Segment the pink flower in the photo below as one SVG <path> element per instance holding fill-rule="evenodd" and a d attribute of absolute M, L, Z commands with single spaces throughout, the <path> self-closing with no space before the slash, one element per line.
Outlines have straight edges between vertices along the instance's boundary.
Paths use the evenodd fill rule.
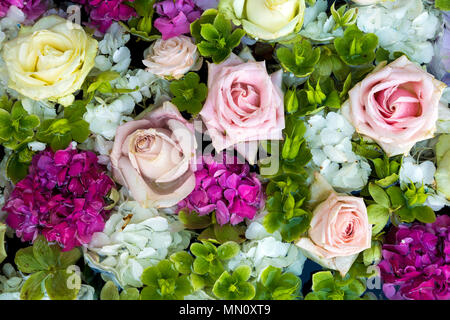
<path fill-rule="evenodd" d="M 169 207 L 174 205 L 191 193 L 195 186 L 195 177 L 190 165 L 195 154 L 196 146 L 193 125 L 185 120 L 174 105 L 169 102 L 165 102 L 162 107 L 150 112 L 141 120 L 131 121 L 120 126 L 117 130 L 113 148 L 110 156 L 113 169 L 114 178 L 121 184 L 127 187 L 136 201 L 143 206 Z"/>
<path fill-rule="evenodd" d="M 97 156 L 91 152 L 79 152 L 71 147 L 54 153 L 48 150 L 39 153 L 34 156 L 27 177 L 16 184 L 14 189 L 2 210 L 9 212 L 6 221 L 8 225 L 16 231 L 16 235 L 24 241 L 33 241 L 41 233 L 46 237 L 47 241 L 55 241 L 61 245 L 65 251 L 90 242 L 93 233 L 103 231 L 107 211 L 103 209 L 106 205 L 105 197 L 114 185 L 113 181 L 105 174 L 104 169 L 97 162 Z"/>
<path fill-rule="evenodd" d="M 312 198 L 316 197 L 320 200 L 315 203 L 317 205 L 314 210 L 308 233 L 308 237 L 303 237 L 295 244 L 301 248 L 305 255 L 325 267 L 337 270 L 343 275 L 347 273 L 359 253 L 366 249 L 371 247 L 371 243 L 372 227 L 368 220 L 367 210 L 363 198 L 337 194 L 325 180 L 317 172 L 315 175 L 315 181 L 312 188 Z"/>
<path fill-rule="evenodd" d="M 93 27 L 101 33 L 105 33 L 114 21 L 126 21 L 131 18 L 137 16 L 135 9 L 125 3 L 125 0 L 72 0 L 75 2 L 82 4 L 86 11 L 90 17 L 90 21 L 89 26 Z M 135 0 L 130 0 L 128 1 L 132 2 Z"/>
<path fill-rule="evenodd" d="M 196 179 L 196 185 L 194 191 L 185 199 L 178 203 L 178 207 L 180 210 L 185 208 L 197 212 L 200 216 L 209 214 L 215 210 L 217 222 L 221 225 L 229 223 L 235 225 L 241 222 L 246 218 L 250 220 L 254 218 L 258 210 L 264 206 L 263 194 L 261 184 L 255 173 L 250 173 L 250 169 L 248 164 L 239 164 L 237 157 L 227 158 L 226 154 L 222 154 L 222 161 L 217 162 L 212 157 L 208 156 L 200 157 L 195 175 Z"/>
<path fill-rule="evenodd" d="M 445 85 L 407 59 L 404 55 L 385 67 L 380 65 L 362 81 L 349 91 L 349 99 L 342 105 L 342 114 L 353 124 L 357 132 L 375 140 L 384 150 L 390 156 L 407 153 L 416 142 L 431 138 L 435 132 L 438 113 L 439 100 Z"/>
<path fill-rule="evenodd" d="M 202 10 L 196 6 L 192 0 L 164 0 L 166 1 L 157 2 L 154 6 L 159 17 L 154 21 L 154 26 L 161 32 L 163 41 L 183 34 L 188 34 L 190 31 L 190 24 L 201 16 Z"/>
<path fill-rule="evenodd" d="M 382 252 L 383 260 L 378 264 L 383 282 L 383 291 L 387 298 L 393 300 L 450 300 L 450 217 L 445 214 L 437 217 L 435 223 L 429 224 L 414 223 L 410 226 L 402 224 L 398 227 L 393 227 L 386 237 Z"/>
<path fill-rule="evenodd" d="M 32 22 L 44 13 L 48 8 L 48 0 L 0 0 L 0 18 L 5 17 L 10 7 L 14 6 L 18 8 L 26 15 L 27 23 Z"/>
<path fill-rule="evenodd" d="M 217 152 L 232 146 L 236 147 L 239 153 L 245 156 L 251 165 L 255 162 L 259 140 L 281 140 L 284 127 L 284 113 L 283 94 L 281 90 L 282 70 L 278 71 L 269 76 L 266 70 L 265 62 L 244 62 L 237 56 L 233 54 L 221 64 L 208 64 L 208 97 L 200 114 L 208 130 L 213 145 Z"/>

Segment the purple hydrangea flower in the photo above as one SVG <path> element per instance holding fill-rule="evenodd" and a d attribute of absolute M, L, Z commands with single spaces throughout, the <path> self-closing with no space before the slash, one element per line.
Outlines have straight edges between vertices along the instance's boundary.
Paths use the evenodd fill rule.
<path fill-rule="evenodd" d="M 72 0 L 74 2 L 82 4 L 88 14 L 89 14 L 90 20 L 89 26 L 92 27 L 101 33 L 105 33 L 114 21 L 126 21 L 131 18 L 138 16 L 134 9 L 130 5 L 125 4 L 126 0 Z M 129 2 L 133 2 L 135 0 L 128 0 Z"/>
<path fill-rule="evenodd" d="M 0 18 L 6 16 L 8 11 L 11 6 L 14 6 L 21 10 L 25 15 L 28 22 L 32 22 L 46 11 L 48 7 L 48 0 L 0 0 Z"/>
<path fill-rule="evenodd" d="M 388 299 L 397 300 L 450 300 L 450 216 L 440 215 L 433 224 L 427 224 L 415 223 L 410 226 L 403 224 L 392 229 L 387 236 L 382 251 L 383 259 L 379 264 L 383 285 L 383 291 Z"/>
<path fill-rule="evenodd" d="M 223 162 L 216 162 L 212 157 L 206 156 L 199 158 L 197 169 L 195 173 L 196 179 L 196 186 L 193 192 L 185 199 L 178 203 L 179 210 L 187 208 L 192 211 L 196 211 L 201 216 L 209 214 L 215 211 L 217 221 L 221 226 L 228 223 L 235 225 L 243 221 L 244 218 L 253 219 L 259 209 L 263 207 L 264 202 L 261 184 L 255 173 L 251 173 L 248 164 L 239 164 L 237 157 L 229 158 L 223 153 Z"/>
<path fill-rule="evenodd" d="M 154 26 L 161 32 L 163 40 L 178 36 L 182 34 L 186 34 L 190 32 L 190 24 L 201 16 L 202 10 L 191 0 L 165 0 L 161 2 L 157 2 L 154 6 L 159 17 L 154 21 Z"/>
<path fill-rule="evenodd" d="M 89 243 L 94 232 L 99 232 L 103 230 L 108 212 L 103 208 L 107 205 L 104 198 L 115 184 L 106 174 L 103 167 L 97 163 L 98 158 L 92 151 L 78 151 L 70 147 L 55 153 L 49 150 L 42 151 L 34 156 L 27 177 L 18 182 L 2 210 L 9 213 L 5 222 L 16 231 L 16 235 L 24 241 L 34 241 L 38 234 L 43 234 L 49 242 L 55 241 L 61 245 L 64 251 L 70 250 L 74 247 Z"/>

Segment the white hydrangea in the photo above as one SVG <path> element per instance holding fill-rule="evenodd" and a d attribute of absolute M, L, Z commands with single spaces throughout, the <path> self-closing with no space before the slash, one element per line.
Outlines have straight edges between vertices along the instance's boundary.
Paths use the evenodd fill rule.
<path fill-rule="evenodd" d="M 138 90 L 128 93 L 133 98 L 136 103 L 140 103 L 145 98 L 153 98 L 153 104 L 158 107 L 162 102 L 170 100 L 170 87 L 169 89 L 170 82 L 142 69 L 136 69 L 134 70 L 130 70 L 122 77 L 111 82 L 114 87 L 120 89 L 133 89 L 138 88 Z"/>
<path fill-rule="evenodd" d="M 20 300 L 20 292 L 23 285 L 29 276 L 23 275 L 20 271 L 16 271 L 14 267 L 9 263 L 5 263 L 2 267 L 0 274 L 0 300 Z M 95 296 L 95 289 L 91 286 L 82 284 L 77 296 L 76 300 L 94 300 Z M 50 300 L 46 292 L 41 300 Z"/>
<path fill-rule="evenodd" d="M 40 118 L 41 122 L 48 119 L 53 119 L 57 116 L 55 107 L 54 103 L 50 102 L 46 100 L 42 100 L 38 101 L 34 100 L 24 97 L 22 97 L 21 100 L 22 105 L 25 110 L 30 114 L 36 115 Z"/>
<path fill-rule="evenodd" d="M 414 61 L 418 63 L 429 63 L 434 55 L 432 41 L 436 36 L 437 31 L 440 27 L 440 21 L 438 17 L 439 12 L 430 8 L 425 9 L 424 5 L 421 0 L 397 0 L 382 2 L 377 5 L 358 7 L 358 13 L 357 24 L 358 28 L 367 33 L 375 33 L 378 37 L 380 46 L 385 49 L 391 52 L 391 59 L 394 52 L 400 51 L 406 54 Z"/>
<path fill-rule="evenodd" d="M 114 22 L 105 34 L 103 38 L 99 43 L 99 48 L 100 54 L 95 59 L 95 66 L 101 71 L 115 71 L 121 73 L 126 72 L 131 62 L 131 51 L 124 45 L 130 40 L 130 35 L 124 32 L 124 30 L 118 23 Z"/>
<path fill-rule="evenodd" d="M 338 191 L 343 192 L 349 192 L 362 189 L 366 184 L 371 171 L 370 166 L 365 159 L 355 154 L 352 149 L 351 138 L 354 132 L 353 126 L 341 115 L 334 112 L 329 112 L 326 117 L 319 114 L 312 116 L 307 122 L 307 130 L 305 134 L 305 138 L 311 150 L 312 156 L 312 162 L 314 166 L 318 167 L 322 176 Z"/>
<path fill-rule="evenodd" d="M 128 201 L 121 204 L 118 209 L 108 220 L 103 231 L 94 234 L 92 240 L 85 249 L 84 257 L 92 269 L 101 271 L 104 278 L 112 280 L 121 287 L 131 286 L 136 287 L 143 286 L 140 278 L 144 269 L 157 263 L 173 253 L 187 248 L 190 241 L 190 233 L 182 229 L 182 224 L 171 217 L 161 216 L 155 208 L 142 208 L 136 201 Z"/>
<path fill-rule="evenodd" d="M 449 206 L 450 202 L 445 198 L 446 197 L 435 190 L 435 182 L 434 177 L 436 170 L 435 164 L 431 161 L 424 161 L 420 163 L 410 156 L 405 156 L 399 171 L 399 180 L 401 185 L 406 185 L 414 183 L 416 187 L 424 186 L 425 191 L 428 195 L 426 202 L 424 204 L 430 207 L 435 211 L 439 211 L 445 206 Z"/>
<path fill-rule="evenodd" d="M 335 22 L 332 16 L 328 17 L 326 13 L 327 8 L 328 4 L 326 0 L 317 0 L 314 6 L 306 8 L 304 18 L 303 28 L 299 33 L 303 36 L 316 41 L 323 42 L 329 41 L 335 38 L 343 35 L 343 31 L 341 27 L 340 27 L 335 30 L 333 30 L 335 26 Z"/>
<path fill-rule="evenodd" d="M 95 133 L 101 135 L 107 139 L 112 140 L 115 135 L 117 127 L 133 118 L 128 116 L 134 111 L 135 103 L 132 97 L 128 95 L 121 95 L 116 99 L 109 103 L 99 97 L 95 97 L 87 106 L 87 110 L 83 117 L 90 125 L 90 130 Z"/>
<path fill-rule="evenodd" d="M 294 244 L 283 242 L 281 235 L 278 231 L 271 234 L 266 231 L 260 218 L 251 222 L 248 227 L 245 235 L 248 240 L 242 244 L 241 251 L 234 257 L 227 262 L 227 268 L 231 271 L 244 264 L 252 267 L 252 277 L 258 279 L 261 273 L 266 267 L 271 266 L 281 268 L 286 272 L 290 272 L 298 276 L 301 275 L 306 258 Z"/>

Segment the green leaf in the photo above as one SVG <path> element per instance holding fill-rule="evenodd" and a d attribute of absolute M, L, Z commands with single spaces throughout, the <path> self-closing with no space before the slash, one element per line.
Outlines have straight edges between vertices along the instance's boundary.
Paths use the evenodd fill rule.
<path fill-rule="evenodd" d="M 184 251 L 180 251 L 175 253 L 170 256 L 170 260 L 174 263 L 176 270 L 182 274 L 190 274 L 192 266 L 194 259 L 188 252 Z"/>
<path fill-rule="evenodd" d="M 285 47 L 281 47 L 277 49 L 276 54 L 279 61 L 283 68 L 287 71 L 292 72 L 295 76 L 300 78 L 305 77 L 312 73 L 316 64 L 317 64 L 320 58 L 321 49 L 317 47 L 313 49 L 311 43 L 305 39 L 301 41 L 294 43 L 292 49 Z"/>
<path fill-rule="evenodd" d="M 419 206 L 411 209 L 413 212 L 416 219 L 423 223 L 432 223 L 436 221 L 436 216 L 434 212 L 430 207 L 426 206 Z"/>
<path fill-rule="evenodd" d="M 372 204 L 367 207 L 368 219 L 370 224 L 374 225 L 373 229 L 372 230 L 372 234 L 375 235 L 381 231 L 385 226 L 387 223 L 389 219 L 389 209 L 381 205 L 377 204 Z"/>
<path fill-rule="evenodd" d="M 246 281 L 250 278 L 251 272 L 251 268 L 247 265 L 242 265 L 238 267 L 237 267 L 233 273 L 233 277 L 242 282 Z"/>
<path fill-rule="evenodd" d="M 343 37 L 339 37 L 334 40 L 334 44 L 337 52 L 344 62 L 349 65 L 363 65 L 372 62 L 375 58 L 375 50 L 378 44 L 378 38 L 375 34 L 369 33 L 366 34 L 359 30 L 356 25 L 353 24 L 345 30 Z"/>
<path fill-rule="evenodd" d="M 312 289 L 315 293 L 316 292 L 323 290 L 332 290 L 334 287 L 334 279 L 332 273 L 329 271 L 321 271 L 313 274 L 312 279 Z"/>
<path fill-rule="evenodd" d="M 25 178 L 28 173 L 29 163 L 24 163 L 20 161 L 20 157 L 19 153 L 12 153 L 10 157 L 8 158 L 6 166 L 6 173 L 9 179 L 14 183 L 16 183 Z"/>
<path fill-rule="evenodd" d="M 377 264 L 381 259 L 382 255 L 381 246 L 380 242 L 376 241 L 372 241 L 372 247 L 363 251 L 363 261 L 365 266 L 368 266 L 373 264 Z"/>
<path fill-rule="evenodd" d="M 79 289 L 75 288 L 69 290 L 68 283 L 68 277 L 72 274 L 68 274 L 66 270 L 57 270 L 57 271 L 50 273 L 45 282 L 45 286 L 47 293 L 51 300 L 74 300 L 77 296 Z"/>
<path fill-rule="evenodd" d="M 120 296 L 117 288 L 115 284 L 111 281 L 107 281 L 103 287 L 100 293 L 100 300 L 120 300 Z"/>
<path fill-rule="evenodd" d="M 120 300 L 139 300 L 140 296 L 139 290 L 136 288 L 126 288 L 120 292 Z"/>
<path fill-rule="evenodd" d="M 443 11 L 449 11 L 450 9 L 450 0 L 435 0 L 435 4 L 436 8 L 437 8 Z"/>
<path fill-rule="evenodd" d="M 40 265 L 44 266 L 45 269 L 47 269 L 51 266 L 52 266 L 56 265 L 57 261 L 55 256 L 44 236 L 40 235 L 35 240 L 32 247 L 33 249 L 33 254 L 36 260 L 39 261 Z"/>
<path fill-rule="evenodd" d="M 206 40 L 211 41 L 218 40 L 220 36 L 219 32 L 216 29 L 213 25 L 209 24 L 203 24 L 201 27 L 200 35 Z"/>
<path fill-rule="evenodd" d="M 388 196 L 386 192 L 379 186 L 373 183 L 369 183 L 369 192 L 372 197 L 376 203 L 386 208 L 390 208 L 390 201 Z"/>
<path fill-rule="evenodd" d="M 49 274 L 43 271 L 38 272 L 34 273 L 26 280 L 21 289 L 20 294 L 20 300 L 41 300 L 44 296 L 43 283 Z"/>
<path fill-rule="evenodd" d="M 20 271 L 24 273 L 32 273 L 45 270 L 45 265 L 41 265 L 40 261 L 35 258 L 33 252 L 33 247 L 26 247 L 28 248 L 23 248 L 18 250 L 16 254 L 15 259 L 14 261 Z"/>
<path fill-rule="evenodd" d="M 238 254 L 240 250 L 240 246 L 235 242 L 231 241 L 228 241 L 221 245 L 217 248 L 217 257 L 222 260 L 228 260 L 232 258 Z"/>
<path fill-rule="evenodd" d="M 379 186 L 385 188 L 392 185 L 393 184 L 397 181 L 398 181 L 399 177 L 398 174 L 394 173 L 382 179 L 376 180 L 375 183 Z"/>
<path fill-rule="evenodd" d="M 386 190 L 391 202 L 392 208 L 399 208 L 405 205 L 406 205 L 405 199 L 401 190 L 400 187 L 396 186 L 392 186 L 387 189 Z"/>
<path fill-rule="evenodd" d="M 60 251 L 59 258 L 59 264 L 62 268 L 66 268 L 72 265 L 73 265 L 81 258 L 82 254 L 79 248 L 75 248 L 69 251 L 61 252 Z"/>

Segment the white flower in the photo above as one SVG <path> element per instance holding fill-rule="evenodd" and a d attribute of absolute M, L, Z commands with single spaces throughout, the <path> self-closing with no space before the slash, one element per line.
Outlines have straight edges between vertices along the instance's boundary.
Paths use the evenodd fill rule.
<path fill-rule="evenodd" d="M 105 278 L 113 280 L 121 287 L 130 286 L 138 287 L 143 286 L 140 278 L 144 269 L 159 262 L 172 253 L 183 250 L 189 245 L 190 235 L 188 231 L 176 231 L 179 227 L 177 222 L 173 218 L 160 216 L 157 210 L 153 208 L 142 208 L 136 201 L 128 201 L 121 204 L 116 213 L 112 214 L 106 223 L 103 232 L 94 233 L 92 240 L 85 249 L 85 258 L 93 269 L 100 270 Z"/>
<path fill-rule="evenodd" d="M 437 16 L 438 12 L 432 9 L 426 10 L 421 0 L 398 0 L 394 1 L 387 1 L 375 6 L 358 7 L 358 13 L 357 24 L 358 28 L 367 33 L 375 33 L 378 37 L 380 46 L 385 49 L 391 52 L 391 56 L 395 51 L 400 51 L 406 54 L 414 61 L 420 63 L 429 63 L 434 55 L 433 47 L 431 42 L 434 38 L 438 29 L 440 28 L 440 23 Z"/>
<path fill-rule="evenodd" d="M 326 117 L 319 114 L 312 116 L 307 122 L 307 130 L 305 134 L 305 138 L 311 150 L 312 156 L 312 163 L 313 169 L 319 169 L 321 173 L 330 184 L 341 192 L 349 192 L 362 189 L 367 182 L 371 169 L 366 160 L 355 154 L 352 150 L 351 138 L 354 132 L 352 125 L 341 115 L 334 112 L 329 112 Z"/>
<path fill-rule="evenodd" d="M 41 142 L 35 141 L 31 142 L 30 141 L 27 145 L 30 150 L 35 151 L 41 151 L 45 150 L 46 146 L 46 144 Z"/>
<path fill-rule="evenodd" d="M 300 35 L 311 39 L 317 41 L 323 42 L 332 40 L 336 37 L 340 37 L 343 35 L 343 31 L 341 27 L 340 27 L 335 30 L 332 29 L 335 27 L 335 22 L 332 16 L 328 17 L 325 11 L 327 10 L 328 5 L 326 0 L 317 0 L 315 5 L 311 7 L 307 7 L 305 11 L 304 24 L 303 28 L 300 32 Z"/>
<path fill-rule="evenodd" d="M 270 265 L 275 267 L 282 268 L 286 272 L 291 272 L 299 276 L 303 270 L 303 266 L 306 258 L 294 244 L 282 242 L 280 233 L 278 231 L 272 234 L 267 233 L 261 222 L 255 220 L 251 222 L 246 231 L 246 237 L 249 241 L 244 242 L 238 255 L 227 262 L 227 266 L 231 271 L 243 264 L 249 265 L 252 269 L 252 276 L 258 278 L 263 270 Z"/>
<path fill-rule="evenodd" d="M 124 30 L 118 23 L 114 22 L 105 34 L 103 38 L 99 43 L 99 48 L 100 54 L 95 59 L 95 67 L 102 71 L 107 71 L 109 70 L 118 72 L 122 74 L 127 71 L 131 61 L 131 51 L 124 45 L 130 40 L 130 35 L 124 32 Z"/>
<path fill-rule="evenodd" d="M 97 96 L 95 100 L 100 104 L 94 104 L 94 101 L 87 105 L 87 111 L 82 118 L 90 124 L 90 130 L 95 133 L 101 135 L 107 139 L 111 140 L 114 138 L 117 127 L 126 121 L 132 120 L 132 118 L 128 116 L 133 112 L 135 104 L 134 100 L 128 95 L 122 95 L 117 99 L 108 104 Z"/>
<path fill-rule="evenodd" d="M 436 171 L 436 167 L 432 161 L 425 161 L 419 164 L 413 157 L 409 156 L 403 158 L 402 165 L 399 172 L 399 179 L 401 184 L 405 184 L 407 185 L 411 183 L 418 184 L 431 185 L 434 180 L 434 175 Z"/>

